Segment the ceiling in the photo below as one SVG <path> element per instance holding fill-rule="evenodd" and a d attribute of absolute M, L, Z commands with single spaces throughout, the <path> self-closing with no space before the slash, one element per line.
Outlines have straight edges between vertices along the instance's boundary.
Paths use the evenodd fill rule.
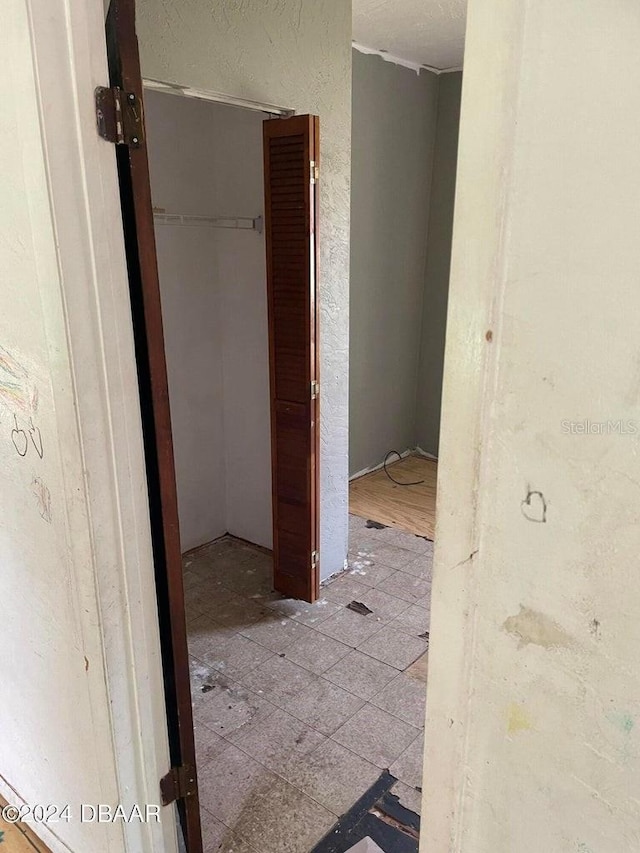
<path fill-rule="evenodd" d="M 427 66 L 434 69 L 445 70 L 462 67 L 463 58 L 467 0 L 383 0 L 353 0 L 353 40 L 357 44 L 373 50 L 388 54 L 390 59 L 395 58 L 414 66 Z"/>

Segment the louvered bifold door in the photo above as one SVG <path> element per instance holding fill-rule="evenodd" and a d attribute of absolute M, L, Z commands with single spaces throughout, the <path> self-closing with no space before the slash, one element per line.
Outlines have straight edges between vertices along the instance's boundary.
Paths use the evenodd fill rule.
<path fill-rule="evenodd" d="M 319 539 L 318 464 L 319 406 L 317 283 L 317 240 L 319 119 L 315 116 L 306 115 L 264 121 L 265 217 L 269 319 L 274 548 L 274 587 L 285 596 L 313 602 L 319 595 Z"/>

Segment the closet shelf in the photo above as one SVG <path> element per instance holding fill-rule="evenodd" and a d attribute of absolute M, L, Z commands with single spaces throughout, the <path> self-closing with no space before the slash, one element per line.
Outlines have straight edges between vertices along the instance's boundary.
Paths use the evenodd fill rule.
<path fill-rule="evenodd" d="M 164 210 L 154 209 L 153 213 L 155 222 L 159 224 L 168 225 L 191 226 L 204 226 L 242 230 L 252 230 L 262 233 L 263 229 L 263 216 L 253 217 L 215 217 L 186 214 L 171 213 Z"/>

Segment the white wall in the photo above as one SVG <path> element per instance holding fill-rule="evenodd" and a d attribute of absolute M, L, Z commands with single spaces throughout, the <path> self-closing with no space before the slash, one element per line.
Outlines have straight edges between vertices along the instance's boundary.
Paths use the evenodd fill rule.
<path fill-rule="evenodd" d="M 351 35 L 351 4 L 349 0 L 252 0 L 248 2 L 192 0 L 186 13 L 182 1 L 138 0 L 138 30 L 144 76 L 200 88 L 320 115 L 321 127 L 320 230 L 321 394 L 321 571 L 323 578 L 343 567 L 347 549 L 348 425 L 348 335 Z"/>
<path fill-rule="evenodd" d="M 272 544 L 270 416 L 265 244 L 263 235 L 255 231 L 156 223 L 156 234 L 172 419 L 182 546 L 183 551 L 210 541 L 227 532 L 268 548 Z M 145 96 L 153 206 L 172 212 L 221 217 L 256 217 L 263 214 L 262 113 L 189 98 L 148 91 Z M 189 139 L 188 157 L 184 156 L 184 139 Z"/>
<path fill-rule="evenodd" d="M 102 3 L 76 4 L 62 0 L 10 0 L 4 11 L 4 60 L 0 77 L 5 96 L 0 122 L 0 265 L 3 271 L 0 293 L 0 534 L 0 671 L 3 675 L 0 708 L 0 793 L 11 802 L 70 804 L 70 821 L 35 828 L 55 853 L 176 850 L 174 810 L 163 809 L 162 824 L 137 825 L 80 823 L 80 803 L 158 803 L 158 781 L 168 768 L 168 756 L 136 378 L 113 148 L 96 137 L 93 89 L 106 79 Z"/>
<path fill-rule="evenodd" d="M 640 157 L 640 6 L 636 3 L 585 0 L 471 0 L 469 7 L 447 343 L 427 717 L 422 850 L 429 853 L 541 853 L 615 853 L 640 849 L 640 808 L 636 790 L 640 771 L 640 718 L 638 526 L 640 467 L 637 435 L 572 433 L 562 422 L 639 421 L 640 383 Z"/>

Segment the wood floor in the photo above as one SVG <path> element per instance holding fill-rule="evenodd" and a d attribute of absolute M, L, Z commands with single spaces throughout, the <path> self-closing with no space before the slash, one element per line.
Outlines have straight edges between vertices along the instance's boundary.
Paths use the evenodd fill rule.
<path fill-rule="evenodd" d="M 8 823 L 0 818 L 0 840 L 2 853 L 50 853 L 49 848 L 44 845 L 33 833 L 29 826 L 23 823 L 15 824 Z M 0 808 L 7 805 L 6 801 L 0 797 Z"/>
<path fill-rule="evenodd" d="M 387 468 L 394 478 L 402 482 L 412 483 L 416 481 L 424 481 L 419 485 L 400 486 L 391 481 L 383 469 L 365 475 L 350 483 L 349 509 L 352 514 L 403 530 L 434 539 L 435 523 L 437 462 L 420 455 L 413 455 L 389 464 Z"/>

